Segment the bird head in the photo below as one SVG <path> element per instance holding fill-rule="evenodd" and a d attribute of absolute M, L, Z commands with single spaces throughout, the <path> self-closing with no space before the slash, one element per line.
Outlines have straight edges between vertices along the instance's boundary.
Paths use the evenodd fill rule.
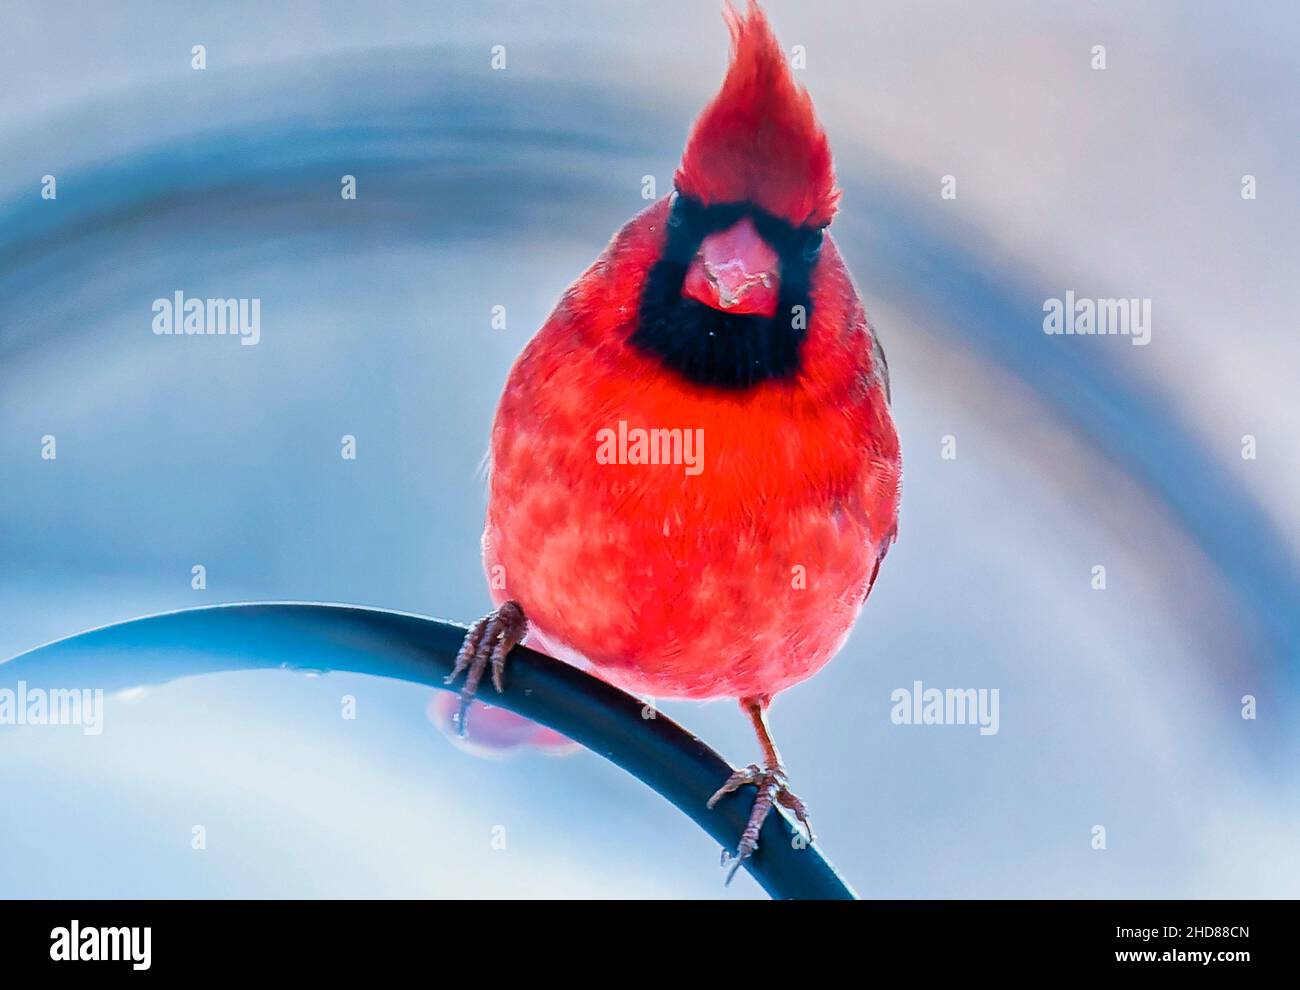
<path fill-rule="evenodd" d="M 728 4 L 724 12 L 732 37 L 731 61 L 721 88 L 693 124 L 663 215 L 667 228 L 662 258 L 647 275 L 634 344 L 659 355 L 673 368 L 700 384 L 742 388 L 765 379 L 787 376 L 796 369 L 801 336 L 810 318 L 810 297 L 827 227 L 835 213 L 838 196 L 827 137 L 817 120 L 808 93 L 794 81 L 787 60 L 761 9 L 751 0 L 743 14 Z"/>
<path fill-rule="evenodd" d="M 732 37 L 732 60 L 720 91 L 694 122 L 675 180 L 676 195 L 706 211 L 712 208 L 742 205 L 750 209 L 723 228 L 705 231 L 686 278 L 687 295 L 722 311 L 771 315 L 776 306 L 784 241 L 794 239 L 801 255 L 820 242 L 821 231 L 832 221 L 838 197 L 828 141 L 815 115 L 809 94 L 794 82 L 786 57 L 762 12 L 752 0 L 744 17 L 729 5 L 724 11 Z M 713 219 L 730 219 L 724 211 Z"/>

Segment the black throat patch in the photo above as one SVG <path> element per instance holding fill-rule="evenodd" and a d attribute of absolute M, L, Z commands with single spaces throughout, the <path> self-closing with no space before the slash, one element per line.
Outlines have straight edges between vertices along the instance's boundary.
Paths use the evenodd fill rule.
<path fill-rule="evenodd" d="M 668 218 L 668 233 L 664 256 L 648 273 L 640 298 L 636 328 L 629 339 L 631 344 L 694 384 L 730 390 L 746 389 L 766 381 L 792 378 L 799 371 L 801 347 L 813 314 L 808 290 L 824 233 L 819 229 L 796 228 L 742 203 L 706 207 L 677 193 Z M 681 294 L 687 270 L 706 235 L 729 227 L 747 215 L 780 258 L 780 284 L 777 307 L 772 316 L 725 313 Z"/>

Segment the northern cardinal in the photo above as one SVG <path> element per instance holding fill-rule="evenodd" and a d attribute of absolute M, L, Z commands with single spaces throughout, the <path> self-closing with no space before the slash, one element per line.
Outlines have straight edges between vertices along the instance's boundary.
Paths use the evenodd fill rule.
<path fill-rule="evenodd" d="M 631 692 L 658 698 L 736 698 L 757 732 L 764 760 L 734 772 L 708 804 L 747 784 L 758 791 L 727 876 L 755 851 L 762 822 L 775 803 L 791 810 L 813 839 L 805 806 L 792 792 L 765 718 L 772 696 L 816 673 L 844 644 L 896 533 L 902 467 L 885 359 L 849 274 L 827 230 L 839 201 L 828 143 L 807 94 L 795 81 L 764 14 L 752 0 L 744 15 L 727 6 L 733 53 L 723 86 L 693 125 L 671 193 L 632 218 L 569 289 L 510 371 L 491 434 L 490 502 L 481 546 L 496 609 L 471 627 L 448 683 L 466 671 L 462 712 L 489 666 L 499 691 L 507 653 L 521 641 L 586 668 Z"/>

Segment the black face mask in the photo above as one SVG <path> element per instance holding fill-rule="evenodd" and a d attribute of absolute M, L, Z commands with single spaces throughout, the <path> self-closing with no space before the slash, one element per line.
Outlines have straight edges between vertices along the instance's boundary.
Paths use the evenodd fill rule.
<path fill-rule="evenodd" d="M 801 346 L 813 315 L 808 289 L 824 237 L 823 229 L 796 228 L 762 211 L 739 203 L 707 207 L 677 192 L 668 217 L 668 233 L 664 256 L 649 272 L 640 297 L 637 325 L 629 343 L 656 358 L 666 367 L 695 384 L 730 390 L 746 389 L 766 381 L 792 378 L 799 371 Z M 688 268 L 706 235 L 725 229 L 747 216 L 780 258 L 780 286 L 777 306 L 773 316 L 726 313 L 684 296 L 682 290 Z"/>

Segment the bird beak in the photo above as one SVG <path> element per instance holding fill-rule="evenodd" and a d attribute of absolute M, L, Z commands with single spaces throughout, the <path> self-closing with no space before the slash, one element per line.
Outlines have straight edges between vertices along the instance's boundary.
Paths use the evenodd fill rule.
<path fill-rule="evenodd" d="M 702 241 L 698 252 L 689 267 L 683 286 L 683 294 L 722 312 L 752 315 L 771 316 L 775 314 L 779 292 L 779 257 L 747 216 L 724 230 L 709 234 Z"/>

